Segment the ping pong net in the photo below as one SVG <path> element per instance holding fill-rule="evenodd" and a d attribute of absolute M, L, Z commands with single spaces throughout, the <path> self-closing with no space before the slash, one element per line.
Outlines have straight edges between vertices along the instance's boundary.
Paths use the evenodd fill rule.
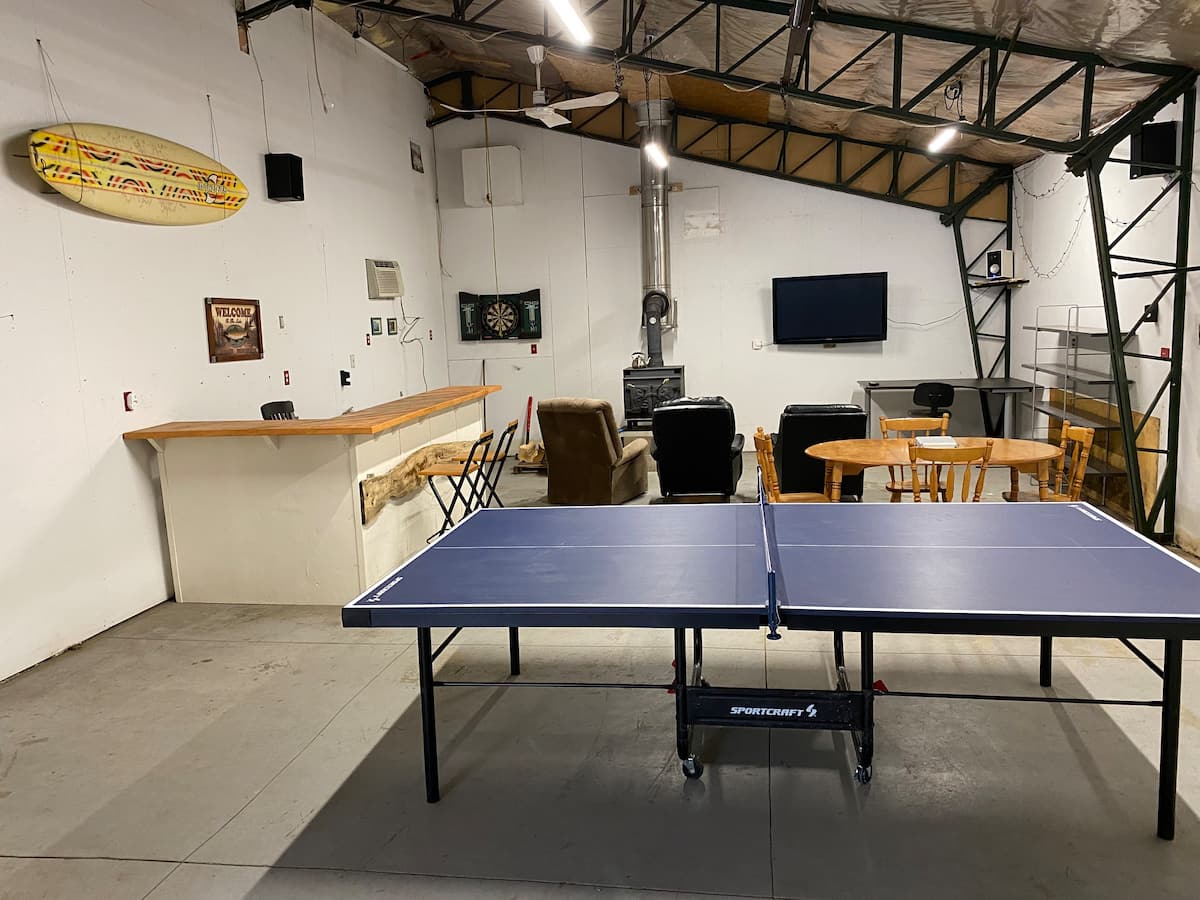
<path fill-rule="evenodd" d="M 768 501 L 764 487 L 761 467 L 757 473 L 757 488 L 763 534 L 767 588 L 767 621 L 769 629 L 768 639 L 777 640 L 781 638 L 777 629 L 781 623 L 777 590 L 778 578 L 778 551 L 773 508 Z"/>

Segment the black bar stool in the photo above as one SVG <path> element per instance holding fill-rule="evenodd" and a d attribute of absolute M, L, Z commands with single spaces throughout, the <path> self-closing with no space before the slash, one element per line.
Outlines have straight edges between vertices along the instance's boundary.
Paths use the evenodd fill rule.
<path fill-rule="evenodd" d="M 260 408 L 261 415 L 264 420 L 294 420 L 298 418 L 295 413 L 293 401 L 287 400 L 282 401 L 274 401 L 263 404 Z"/>
<path fill-rule="evenodd" d="M 514 437 L 518 427 L 518 420 L 510 420 L 497 443 L 497 450 L 487 454 L 479 460 L 481 465 L 486 465 L 481 474 L 476 480 L 476 484 L 479 488 L 479 494 L 473 496 L 478 508 L 488 508 L 494 503 L 500 507 L 505 506 L 497 495 L 498 483 Z M 465 462 L 468 458 L 468 454 L 459 454 L 452 458 L 456 462 Z"/>
<path fill-rule="evenodd" d="M 431 490 L 444 515 L 444 520 L 439 530 L 426 541 L 439 537 L 456 524 L 453 518 L 454 511 L 461 500 L 464 508 L 463 517 L 473 511 L 482 495 L 478 482 L 479 474 L 493 440 L 493 432 L 489 430 L 482 433 L 474 442 L 464 460 L 432 465 L 419 471 L 419 475 L 428 479 Z M 436 486 L 435 477 L 443 477 L 453 485 L 453 492 L 448 506 Z M 470 490 L 464 494 L 464 487 L 469 485 Z"/>

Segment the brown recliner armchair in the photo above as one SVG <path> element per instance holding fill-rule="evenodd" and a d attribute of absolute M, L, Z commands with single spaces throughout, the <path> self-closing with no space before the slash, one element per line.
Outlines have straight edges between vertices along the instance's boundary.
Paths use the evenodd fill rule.
<path fill-rule="evenodd" d="M 538 402 L 538 416 L 547 456 L 549 503 L 565 505 L 607 505 L 623 503 L 647 491 L 648 442 L 637 438 L 623 448 L 611 405 L 606 401 L 575 398 L 556 398 Z"/>

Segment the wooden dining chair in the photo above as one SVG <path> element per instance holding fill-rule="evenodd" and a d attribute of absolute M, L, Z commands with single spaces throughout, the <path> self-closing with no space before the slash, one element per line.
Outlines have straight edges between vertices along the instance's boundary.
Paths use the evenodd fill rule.
<path fill-rule="evenodd" d="M 905 438 L 912 439 L 918 436 L 941 435 L 948 435 L 950 416 L 948 412 L 936 417 L 917 417 L 895 418 L 880 417 L 881 434 L 884 439 Z M 900 502 L 903 495 L 913 491 L 913 484 L 901 467 L 888 466 L 889 479 L 885 488 L 891 496 L 890 502 Z M 929 493 L 928 469 L 927 467 L 920 482 L 920 492 Z"/>
<path fill-rule="evenodd" d="M 923 466 L 927 470 L 932 468 L 934 477 L 941 486 L 942 466 L 948 467 L 943 490 L 930 492 L 931 502 L 939 502 L 939 493 L 944 502 L 953 502 L 955 493 L 955 465 L 963 465 L 960 500 L 966 503 L 970 489 L 972 464 L 977 464 L 980 470 L 969 502 L 980 502 L 988 465 L 990 461 L 994 441 L 988 440 L 984 447 L 963 447 L 940 449 L 918 447 L 916 440 L 909 440 L 909 453 L 913 496 L 915 502 L 921 502 L 920 486 Z"/>
<path fill-rule="evenodd" d="M 1051 492 L 1046 499 L 1059 502 L 1076 502 L 1081 499 L 1086 468 L 1094 440 L 1095 430 L 1089 427 L 1071 426 L 1069 421 L 1064 420 L 1061 427 L 1060 456 L 1056 462 L 1051 483 Z"/>
<path fill-rule="evenodd" d="M 823 493 L 808 492 L 790 493 L 781 493 L 777 474 L 774 463 L 774 450 L 770 436 L 759 426 L 754 436 L 755 447 L 758 465 L 762 475 L 763 486 L 768 502 L 779 503 L 828 502 L 829 498 Z"/>

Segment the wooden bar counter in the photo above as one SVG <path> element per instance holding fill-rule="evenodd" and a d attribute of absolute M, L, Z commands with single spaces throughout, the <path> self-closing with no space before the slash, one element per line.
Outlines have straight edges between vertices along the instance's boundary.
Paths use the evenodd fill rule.
<path fill-rule="evenodd" d="M 368 524 L 364 524 L 358 486 L 362 479 L 390 471 L 415 452 L 436 444 L 473 440 L 483 429 L 483 398 L 499 389 L 498 385 L 444 387 L 329 419 L 173 422 L 125 433 L 125 440 L 146 440 L 156 451 L 176 601 L 194 602 L 343 604 L 417 552 L 442 521 L 427 486 L 390 503 Z"/>

